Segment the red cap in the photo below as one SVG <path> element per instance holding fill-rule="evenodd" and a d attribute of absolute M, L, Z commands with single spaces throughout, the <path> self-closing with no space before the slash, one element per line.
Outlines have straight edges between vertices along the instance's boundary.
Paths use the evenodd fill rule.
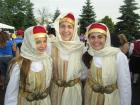
<path fill-rule="evenodd" d="M 16 35 L 19 36 L 23 36 L 24 35 L 24 31 L 21 29 L 19 29 L 16 31 Z"/>
<path fill-rule="evenodd" d="M 34 38 L 45 37 L 47 37 L 47 33 L 46 29 L 42 26 L 34 26 L 33 30 Z"/>
<path fill-rule="evenodd" d="M 65 17 L 60 20 L 60 23 L 64 22 L 68 22 L 74 25 L 75 18 L 73 14 L 72 13 L 68 13 Z"/>
<path fill-rule="evenodd" d="M 89 28 L 88 33 L 88 35 L 94 32 L 98 32 L 102 33 L 106 35 L 107 33 L 107 27 L 104 25 L 100 23 L 92 23 Z"/>

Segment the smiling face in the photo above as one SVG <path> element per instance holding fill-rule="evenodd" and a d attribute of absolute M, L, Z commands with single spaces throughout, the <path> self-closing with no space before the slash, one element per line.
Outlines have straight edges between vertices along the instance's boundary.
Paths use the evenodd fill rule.
<path fill-rule="evenodd" d="M 62 40 L 66 41 L 70 41 L 72 38 L 74 31 L 74 26 L 68 22 L 62 22 L 61 24 L 60 22 L 59 29 L 59 30 Z"/>
<path fill-rule="evenodd" d="M 89 40 L 89 42 L 92 48 L 96 50 L 100 50 L 104 48 L 106 41 L 106 36 L 104 34 L 97 32 L 99 33 L 91 33 L 88 38 Z"/>
<path fill-rule="evenodd" d="M 38 53 L 42 54 L 43 52 L 44 54 L 45 49 L 46 51 L 47 45 L 47 38 L 45 37 L 41 37 L 39 38 L 35 38 L 36 50 L 37 48 Z"/>

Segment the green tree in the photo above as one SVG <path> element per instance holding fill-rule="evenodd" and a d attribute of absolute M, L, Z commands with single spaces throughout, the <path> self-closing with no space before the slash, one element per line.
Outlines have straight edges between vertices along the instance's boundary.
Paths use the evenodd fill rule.
<path fill-rule="evenodd" d="M 86 28 L 90 23 L 95 22 L 96 14 L 94 13 L 94 9 L 92 4 L 91 6 L 91 1 L 90 0 L 86 0 L 85 4 L 82 9 L 82 14 L 80 16 L 80 33 L 85 33 Z"/>
<path fill-rule="evenodd" d="M 26 28 L 34 25 L 36 25 L 35 18 L 33 12 L 33 4 L 29 1 L 31 0 L 26 0 L 25 2 L 26 6 L 25 4 L 26 8 L 25 13 L 25 18 L 23 23 L 25 24 L 23 25 L 25 29 Z"/>
<path fill-rule="evenodd" d="M 60 14 L 61 13 L 59 9 L 57 8 L 55 11 L 53 19 L 53 23 L 55 20 Z"/>
<path fill-rule="evenodd" d="M 9 25 L 13 25 L 12 19 L 14 18 L 13 14 L 14 15 L 13 11 L 12 7 L 13 9 L 12 4 L 13 6 L 13 1 L 9 0 L 3 0 L 3 4 L 2 2 L 3 8 L 2 6 L 3 9 L 1 10 L 3 10 L 1 15 L 3 16 L 1 16 L 2 18 L 3 23 L 5 23 Z"/>
<path fill-rule="evenodd" d="M 140 38 L 140 31 L 139 33 L 140 27 L 140 20 L 139 22 L 140 17 L 136 12 L 135 14 L 135 10 L 136 10 L 140 9 L 135 5 L 137 5 L 139 4 L 134 1 L 136 0 L 124 0 L 124 6 L 123 4 L 120 8 L 120 13 L 121 13 L 123 14 L 119 17 L 117 18 L 120 20 L 116 25 L 116 31 L 114 32 L 119 33 L 124 33 L 130 41 L 132 38 L 132 37 L 139 38 Z"/>
<path fill-rule="evenodd" d="M 0 0 L 0 22 L 3 23 L 3 0 Z"/>
<path fill-rule="evenodd" d="M 13 21 L 12 19 L 13 24 L 12 25 L 16 27 L 14 28 L 20 28 L 24 29 L 24 21 L 26 16 L 23 12 L 19 12 L 13 16 Z"/>
<path fill-rule="evenodd" d="M 30 1 L 31 0 L 3 0 L 4 9 L 3 10 L 4 14 L 3 15 L 3 22 L 10 25 L 15 26 L 15 28 L 26 28 L 32 25 L 34 25 L 35 21 L 34 20 L 33 10 L 32 12 L 33 8 L 32 9 L 33 5 Z"/>
<path fill-rule="evenodd" d="M 115 26 L 115 25 L 111 18 L 108 17 L 110 16 L 106 16 L 99 22 L 103 23 L 108 26 L 109 29 L 111 34 L 114 32 Z"/>

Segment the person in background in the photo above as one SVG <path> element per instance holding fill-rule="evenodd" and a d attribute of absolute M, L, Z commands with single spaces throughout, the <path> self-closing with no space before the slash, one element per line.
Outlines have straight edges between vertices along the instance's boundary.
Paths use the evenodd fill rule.
<path fill-rule="evenodd" d="M 17 37 L 15 33 L 11 34 L 11 40 L 15 39 Z"/>
<path fill-rule="evenodd" d="M 12 40 L 16 38 L 16 34 L 14 33 L 10 33 L 9 36 L 10 36 L 10 40 Z"/>
<path fill-rule="evenodd" d="M 51 41 L 55 40 L 56 37 L 54 36 L 56 36 L 55 31 L 55 29 L 54 28 L 50 28 L 48 32 L 48 38 L 49 42 L 53 42 Z"/>
<path fill-rule="evenodd" d="M 13 43 L 9 38 L 9 36 L 6 32 L 2 31 L 0 33 L 0 79 L 1 83 L 0 83 L 3 90 L 5 86 L 5 81 L 7 69 L 8 63 L 12 58 L 13 56 L 12 49 Z"/>
<path fill-rule="evenodd" d="M 5 33 L 7 32 L 2 31 L 1 33 L 0 31 L 0 56 L 8 55 L 12 56 L 12 47 L 13 43 L 10 39 L 9 34 Z"/>
<path fill-rule="evenodd" d="M 123 53 L 129 58 L 129 53 L 128 55 L 129 51 L 129 43 L 126 36 L 123 34 L 119 34 L 118 36 L 120 44 L 120 48 Z"/>
<path fill-rule="evenodd" d="M 82 58 L 84 63 L 88 70 L 88 74 L 85 87 L 84 90 L 84 105 L 131 105 L 131 82 L 129 69 L 127 57 L 117 48 L 111 47 L 110 42 L 110 34 L 108 28 L 105 24 L 101 23 L 93 23 L 89 25 L 87 29 L 87 39 L 89 43 L 89 49 L 88 51 L 84 53 Z"/>
<path fill-rule="evenodd" d="M 49 89 L 52 72 L 52 60 L 50 56 L 46 53 L 47 41 L 47 33 L 44 27 L 42 26 L 34 26 L 27 28 L 25 31 L 25 36 L 21 47 L 21 51 L 20 56 L 16 57 L 18 58 L 12 62 L 10 74 L 10 79 L 7 87 L 5 96 L 4 105 L 51 105 L 51 103 L 49 93 Z"/>
<path fill-rule="evenodd" d="M 83 42 L 85 42 L 85 34 L 84 33 L 80 33 L 82 34 L 78 37 L 80 37 L 80 41 Z"/>
<path fill-rule="evenodd" d="M 20 29 L 16 31 L 16 38 L 13 39 L 13 44 L 14 42 L 13 47 L 13 52 L 14 56 L 18 56 L 20 51 L 19 50 L 18 44 L 21 45 L 23 41 L 24 33 L 25 32 L 21 29 Z"/>
<path fill-rule="evenodd" d="M 54 25 L 56 32 L 56 39 L 53 43 L 52 41 L 52 47 L 51 49 L 52 53 L 51 53 L 53 60 L 53 75 L 51 89 L 51 95 L 52 105 L 82 105 L 82 94 L 81 83 L 80 78 L 82 70 L 82 59 L 81 61 L 83 46 L 84 48 L 84 43 L 80 42 L 79 36 L 77 34 L 77 21 L 73 13 L 66 13 L 62 14 L 55 20 Z"/>
<path fill-rule="evenodd" d="M 129 64 L 130 70 L 132 74 L 132 80 L 133 84 L 137 84 L 139 78 L 140 72 L 140 39 L 136 39 L 138 40 L 133 40 L 130 44 L 130 48 L 129 53 L 130 57 Z"/>

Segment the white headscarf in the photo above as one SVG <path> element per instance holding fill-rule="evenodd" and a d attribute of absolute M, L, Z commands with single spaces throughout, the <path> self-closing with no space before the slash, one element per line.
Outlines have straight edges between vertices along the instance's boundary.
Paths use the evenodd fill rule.
<path fill-rule="evenodd" d="M 33 33 L 33 27 L 34 26 L 30 27 L 29 28 L 25 30 L 24 38 L 21 48 L 21 54 L 20 55 L 25 58 L 30 59 L 32 61 L 36 61 L 46 59 L 46 56 L 48 59 L 48 56 L 45 51 L 43 54 L 39 54 L 37 50 L 35 45 L 35 41 Z"/>
<path fill-rule="evenodd" d="M 61 19 L 67 15 L 69 13 L 65 13 L 63 14 L 62 14 L 55 20 L 54 25 L 56 32 L 56 38 L 55 45 L 56 45 L 58 49 L 63 49 L 65 51 L 70 53 L 77 50 L 83 49 L 83 45 L 84 46 L 82 42 L 81 44 L 79 37 L 77 33 L 78 23 L 76 19 L 75 18 L 74 31 L 72 38 L 72 40 L 70 41 L 66 41 L 62 40 L 61 36 L 59 32 L 59 25 L 60 19 Z M 71 14 L 73 14 L 72 12 Z"/>
<path fill-rule="evenodd" d="M 90 45 L 89 40 L 88 40 L 88 43 L 89 43 L 89 49 L 88 52 L 89 54 L 93 56 L 110 56 L 110 55 L 113 55 L 119 52 L 120 50 L 119 48 L 114 48 L 114 47 L 111 47 L 111 39 L 110 39 L 110 33 L 108 27 L 106 25 L 102 23 L 99 23 L 105 26 L 107 30 L 107 35 L 106 35 L 107 37 L 106 37 L 106 42 L 105 45 L 103 49 L 97 51 L 97 50 L 93 49 L 90 44 Z M 91 25 L 90 25 L 87 27 L 87 32 L 86 33 L 88 33 L 89 29 Z M 88 37 L 88 36 L 87 36 Z M 88 39 L 88 38 L 87 39 Z"/>

